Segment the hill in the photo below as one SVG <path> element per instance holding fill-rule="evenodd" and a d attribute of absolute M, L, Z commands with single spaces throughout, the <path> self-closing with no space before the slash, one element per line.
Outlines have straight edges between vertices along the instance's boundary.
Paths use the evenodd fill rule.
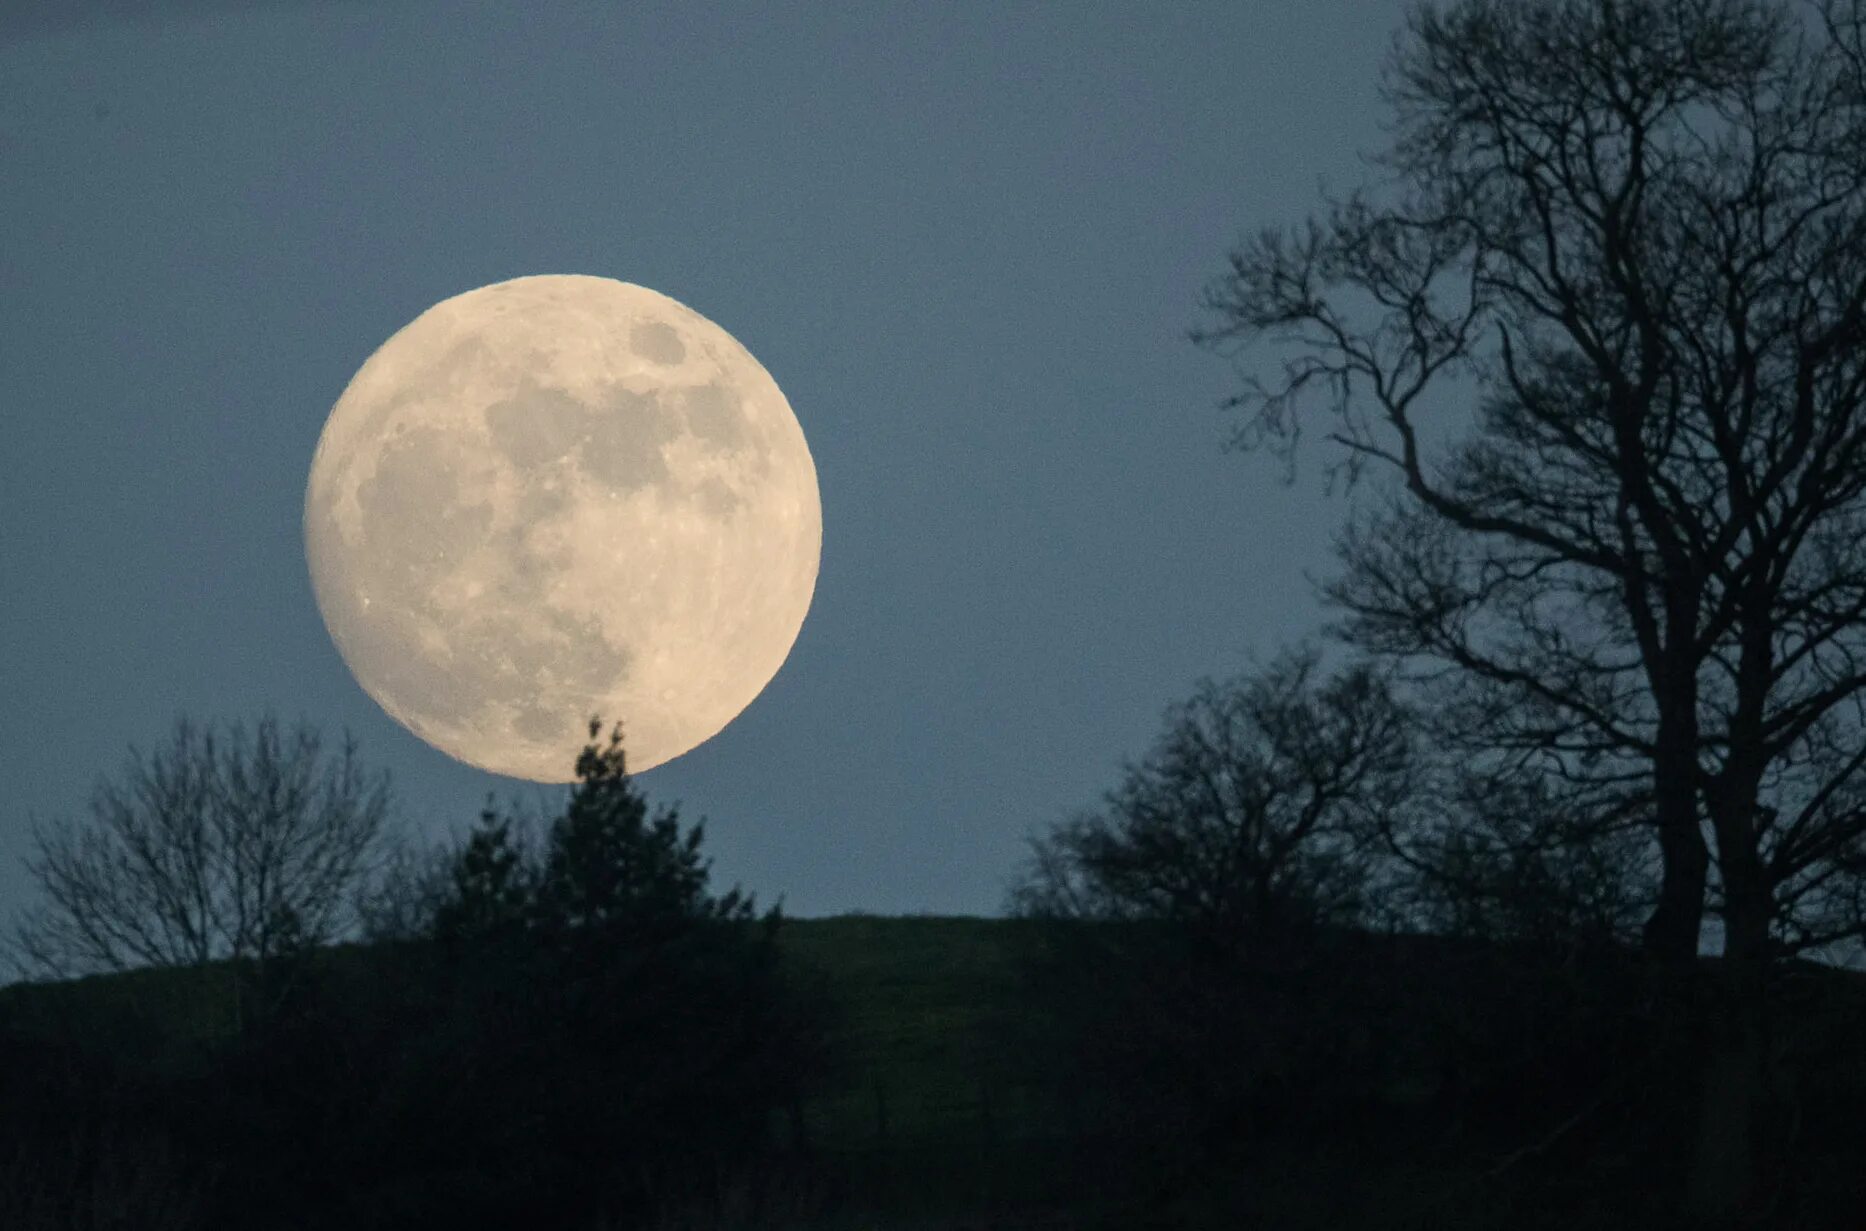
<path fill-rule="evenodd" d="M 1061 1186 L 1084 1177 L 1079 1128 L 1055 1096 L 1056 1059 L 1030 1051 L 1041 1024 L 1023 978 L 1035 932 L 1021 921 L 967 917 L 851 915 L 785 921 L 779 938 L 786 961 L 837 1006 L 830 1034 L 841 1064 L 817 1094 L 772 1126 L 779 1138 L 842 1178 L 841 1205 L 875 1213 L 886 1225 L 941 1225 L 970 1211 L 1057 1210 L 1083 1194 Z M 1381 1011 L 1347 1019 L 1356 1033 L 1390 1040 L 1389 1063 L 1359 1115 L 1376 1150 L 1410 1142 L 1410 1123 L 1432 1127 L 1464 1089 L 1510 1087 L 1522 1062 L 1561 1045 L 1560 1026 L 1537 1022 L 1544 1008 L 1582 996 L 1605 1004 L 1636 956 L 1614 949 L 1578 965 L 1564 955 L 1425 936 L 1342 935 L 1335 951 Z M 0 1016 L 17 1034 L 86 1041 L 142 1071 L 185 1070 L 235 1031 L 230 972 L 224 966 L 195 971 L 151 970 L 0 988 Z M 1547 1127 L 1511 1108 L 1511 1139 L 1464 1160 L 1394 1161 L 1379 1177 L 1359 1171 L 1360 1163 L 1297 1143 L 1260 1143 L 1238 1178 L 1255 1186 L 1252 1209 L 1282 1209 L 1282 1225 L 1381 1225 L 1353 1211 L 1406 1198 L 1399 1190 L 1481 1178 L 1501 1158 L 1547 1134 Z M 1866 975 L 1798 962 L 1784 969 L 1781 990 L 1783 1044 L 1826 1090 L 1866 1104 L 1866 1066 L 1853 1031 L 1866 1016 Z M 341 945 L 321 954 L 332 992 L 393 977 L 393 953 Z M 1511 1041 L 1506 1049 L 1491 1047 L 1486 1030 Z M 1455 1117 L 1479 1114 L 1469 1103 Z"/>

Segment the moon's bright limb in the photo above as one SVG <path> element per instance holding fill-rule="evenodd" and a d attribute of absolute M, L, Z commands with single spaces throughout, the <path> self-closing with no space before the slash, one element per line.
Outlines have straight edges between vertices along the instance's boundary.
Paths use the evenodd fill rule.
<path fill-rule="evenodd" d="M 718 732 L 758 695 L 789 654 L 813 595 L 821 548 L 821 511 L 814 464 L 797 420 L 770 374 L 723 329 L 680 303 L 643 287 L 595 276 L 533 276 L 489 285 L 440 302 L 391 337 L 359 370 L 331 411 L 311 466 L 305 505 L 305 543 L 317 604 L 340 653 L 363 688 L 393 717 L 443 752 L 490 771 L 545 782 L 568 781 L 591 714 L 623 722 L 630 770 L 644 770 L 686 752 Z"/>

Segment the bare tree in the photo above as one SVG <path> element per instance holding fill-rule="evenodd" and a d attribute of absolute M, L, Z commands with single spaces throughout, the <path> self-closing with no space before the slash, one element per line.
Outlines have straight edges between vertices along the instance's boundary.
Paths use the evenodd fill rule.
<path fill-rule="evenodd" d="M 450 863 L 455 853 L 450 845 L 410 841 L 405 835 L 383 842 L 373 866 L 363 872 L 351 898 L 360 936 L 365 943 L 378 944 L 431 939 L 449 891 Z"/>
<path fill-rule="evenodd" d="M 1335 591 L 1361 644 L 1447 665 L 1511 702 L 1507 742 L 1541 745 L 1550 772 L 1583 780 L 1636 765 L 1646 775 L 1662 877 L 1644 935 L 1651 953 L 1683 971 L 1695 963 L 1706 905 L 1721 910 L 1727 998 L 1704 1090 L 1693 1198 L 1700 1214 L 1723 1218 L 1752 1190 L 1750 1116 L 1761 1087 L 1764 977 L 1782 947 L 1850 926 L 1834 880 L 1858 866 L 1866 833 L 1866 665 L 1866 84 L 1856 3 L 1797 9 L 1767 0 L 1468 0 L 1415 10 L 1395 55 L 1387 94 L 1398 116 L 1385 185 L 1349 196 L 1293 235 L 1271 230 L 1237 252 L 1207 300 L 1219 321 L 1199 337 L 1218 348 L 1268 335 L 1296 345 L 1279 378 L 1246 384 L 1247 439 L 1292 444 L 1306 393 L 1332 393 L 1327 432 L 1349 474 L 1383 466 L 1396 482 L 1395 504 L 1348 536 L 1348 576 Z M 1481 392 L 1473 431 L 1443 417 L 1467 380 Z"/>
<path fill-rule="evenodd" d="M 1355 1026 L 1367 1014 L 1369 983 L 1357 977 L 1364 948 L 1355 925 L 1374 919 L 1391 898 L 1379 836 L 1387 809 L 1404 806 L 1411 753 L 1408 723 L 1378 674 L 1362 663 L 1328 676 L 1313 649 L 1281 655 L 1255 674 L 1207 683 L 1167 712 L 1161 733 L 1145 757 L 1129 765 L 1101 805 L 1032 838 L 1032 859 L 1010 893 L 1010 911 L 1036 926 L 1024 973 L 1039 1051 L 1034 1062 L 1090 1139 L 1121 1142 L 1120 1153 L 1174 1169 L 1214 1162 L 1216 1146 L 1248 1123 L 1288 1124 L 1334 1113 L 1380 1050 Z"/>
<path fill-rule="evenodd" d="M 1032 840 L 1032 863 L 1012 894 L 1012 908 L 1022 914 L 1088 919 L 1165 920 L 1186 926 L 1229 949 L 1267 933 L 1280 937 L 1362 917 L 1365 891 L 1376 872 L 1368 860 L 1375 818 L 1404 799 L 1409 750 L 1404 720 L 1372 670 L 1360 665 L 1324 681 L 1313 650 L 1283 655 L 1259 675 L 1221 684 L 1207 680 L 1190 699 L 1169 710 L 1164 731 L 1147 758 L 1129 767 L 1101 810 L 1079 816 Z"/>
<path fill-rule="evenodd" d="M 351 738 L 328 756 L 318 733 L 302 723 L 288 732 L 269 716 L 249 730 L 237 723 L 224 731 L 179 719 L 167 745 L 145 755 L 133 748 L 117 781 L 100 779 L 91 800 L 89 822 L 33 823 L 34 852 L 26 862 L 43 889 L 44 903 L 16 921 L 13 940 L 26 973 L 53 977 L 145 966 L 198 967 L 223 959 L 266 961 L 291 948 L 328 941 L 343 929 L 355 884 L 384 831 L 392 800 L 385 774 L 366 774 Z"/>
<path fill-rule="evenodd" d="M 1579 792 L 1552 774 L 1528 772 L 1510 763 L 1467 758 L 1455 744 L 1434 749 L 1442 765 L 1415 775 L 1415 794 L 1407 807 L 1387 814 L 1393 823 L 1381 827 L 1389 848 L 1409 870 L 1400 882 L 1416 910 L 1415 918 L 1431 932 L 1497 941 L 1521 941 L 1576 950 L 1635 941 L 1654 897 L 1645 793 Z"/>

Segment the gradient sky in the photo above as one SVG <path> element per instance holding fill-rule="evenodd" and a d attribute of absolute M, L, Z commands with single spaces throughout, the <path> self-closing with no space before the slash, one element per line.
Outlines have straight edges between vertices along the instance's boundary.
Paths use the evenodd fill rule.
<path fill-rule="evenodd" d="M 1291 488 L 1274 459 L 1221 452 L 1230 368 L 1185 340 L 1204 286 L 1239 237 L 1308 212 L 1320 177 L 1346 188 L 1382 135 L 1375 74 L 1403 11 L 1398 1 L 698 5 L 28 3 L 0 21 L 0 913 L 30 900 L 28 818 L 81 814 L 95 777 L 166 735 L 176 715 L 247 720 L 266 709 L 355 733 L 370 764 L 391 770 L 409 829 L 434 838 L 470 823 L 489 790 L 535 801 L 540 790 L 460 765 L 403 730 L 360 690 L 336 652 L 313 602 L 300 531 L 306 474 L 324 418 L 356 369 L 390 334 L 441 298 L 525 273 L 590 273 L 643 283 L 725 326 L 774 375 L 798 415 L 819 468 L 825 541 L 815 601 L 787 664 L 751 708 L 711 742 L 639 779 L 651 796 L 705 817 L 716 874 L 806 917 L 845 911 L 995 913 L 1031 831 L 1095 801 L 1201 674 L 1230 675 L 1307 633 L 1320 617 L 1304 574 L 1324 575 L 1344 501 L 1324 495 L 1315 451 Z"/>

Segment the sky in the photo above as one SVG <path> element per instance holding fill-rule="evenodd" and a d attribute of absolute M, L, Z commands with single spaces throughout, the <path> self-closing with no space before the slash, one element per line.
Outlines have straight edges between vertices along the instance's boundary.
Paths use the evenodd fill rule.
<path fill-rule="evenodd" d="M 435 841 L 469 826 L 488 794 L 546 807 L 560 795 L 456 763 L 388 718 L 350 676 L 314 603 L 302 539 L 305 481 L 324 420 L 356 369 L 390 335 L 436 301 L 527 273 L 590 273 L 654 287 L 722 325 L 773 375 L 800 420 L 818 471 L 825 529 L 816 595 L 788 660 L 760 697 L 716 738 L 638 779 L 649 796 L 703 817 L 717 885 L 738 883 L 793 915 L 998 912 L 1032 833 L 1096 801 L 1201 677 L 1236 674 L 1314 631 L 1323 614 L 1312 593 L 1347 505 L 1326 492 L 1315 452 L 1289 485 L 1274 458 L 1224 451 L 1233 368 L 1186 339 L 1228 249 L 1261 226 L 1299 222 L 1327 185 L 1351 187 L 1382 138 L 1377 72 L 1404 12 L 1399 0 L 1037 4 L 135 3 L 25 0 L 0 19 L 0 913 L 31 904 L 30 821 L 82 815 L 95 779 L 166 736 L 176 717 L 247 722 L 267 711 L 356 736 L 367 764 L 391 773 L 407 833 Z"/>

